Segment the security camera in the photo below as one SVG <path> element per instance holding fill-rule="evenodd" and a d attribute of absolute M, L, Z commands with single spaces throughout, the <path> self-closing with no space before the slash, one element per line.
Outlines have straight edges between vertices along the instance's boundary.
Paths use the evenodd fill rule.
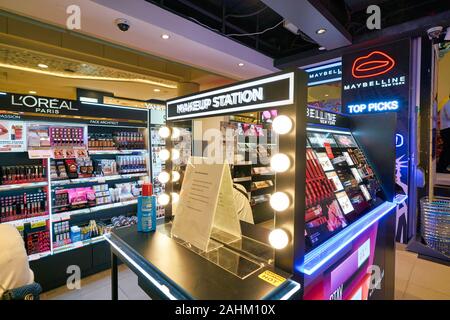
<path fill-rule="evenodd" d="M 120 31 L 125 32 L 129 30 L 131 26 L 130 27 L 130 22 L 128 20 L 121 18 L 115 20 L 115 24 L 116 24 Z"/>
<path fill-rule="evenodd" d="M 433 27 L 427 30 L 427 33 L 430 40 L 438 40 L 443 30 L 443 27 L 441 26 L 435 26 L 437 27 Z"/>

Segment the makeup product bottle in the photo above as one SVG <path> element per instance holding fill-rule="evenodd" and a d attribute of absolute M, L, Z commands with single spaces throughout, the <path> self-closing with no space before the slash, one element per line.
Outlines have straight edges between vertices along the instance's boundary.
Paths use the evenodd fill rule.
<path fill-rule="evenodd" d="M 156 196 L 153 195 L 152 185 L 149 183 L 144 183 L 142 189 L 142 195 L 138 197 L 138 211 L 137 215 L 138 219 L 137 227 L 139 232 L 151 232 L 156 230 Z"/>

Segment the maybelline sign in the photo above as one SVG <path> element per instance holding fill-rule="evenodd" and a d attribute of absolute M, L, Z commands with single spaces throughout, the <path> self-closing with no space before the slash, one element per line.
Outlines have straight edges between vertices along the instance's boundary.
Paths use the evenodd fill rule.
<path fill-rule="evenodd" d="M 308 75 L 308 86 L 312 86 L 329 83 L 341 81 L 342 79 L 342 63 L 340 62 L 324 65 L 311 68 L 305 69 L 305 71 Z"/>
<path fill-rule="evenodd" d="M 344 55 L 343 60 L 342 99 L 342 104 L 345 112 L 351 114 L 386 112 L 395 112 L 407 107 L 409 96 L 409 40 L 404 40 L 386 45 L 382 47 L 369 49 L 355 53 Z"/>
<path fill-rule="evenodd" d="M 203 93 L 175 99 L 167 101 L 167 120 L 176 120 L 210 116 L 240 112 L 294 104 L 294 73 L 290 72 L 247 82 L 222 88 L 223 89 L 207 91 Z"/>
<path fill-rule="evenodd" d="M 307 123 L 334 126 L 343 127 L 348 127 L 347 118 L 339 114 L 334 113 L 315 108 L 307 107 L 306 112 Z"/>

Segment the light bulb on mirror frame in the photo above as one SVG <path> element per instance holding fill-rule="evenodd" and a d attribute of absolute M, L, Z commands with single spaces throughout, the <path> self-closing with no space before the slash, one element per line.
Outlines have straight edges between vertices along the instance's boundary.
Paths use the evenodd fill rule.
<path fill-rule="evenodd" d="M 283 153 L 279 153 L 272 156 L 270 162 L 271 167 L 274 171 L 279 173 L 287 171 L 290 167 L 291 163 L 289 157 Z"/>
<path fill-rule="evenodd" d="M 275 229 L 270 232 L 269 237 L 269 242 L 273 248 L 280 250 L 281 249 L 285 248 L 289 243 L 289 237 L 287 233 L 282 229 Z"/>
<path fill-rule="evenodd" d="M 272 194 L 270 198 L 270 204 L 273 209 L 278 212 L 280 212 L 284 211 L 288 209 L 290 205 L 290 201 L 289 197 L 286 193 L 282 192 L 277 192 L 273 194 Z"/>
<path fill-rule="evenodd" d="M 273 120 L 272 125 L 272 129 L 278 134 L 285 134 L 289 133 L 292 129 L 293 127 L 293 123 L 291 119 L 287 116 L 283 115 L 279 115 Z"/>
<path fill-rule="evenodd" d="M 171 138 L 174 139 L 178 139 L 180 137 L 181 133 L 180 129 L 176 128 L 174 128 L 173 127 L 172 132 Z"/>
<path fill-rule="evenodd" d="M 176 149 L 172 149 L 172 160 L 178 160 L 180 157 L 180 151 Z"/>
<path fill-rule="evenodd" d="M 170 200 L 170 196 L 168 194 L 164 193 L 163 193 L 159 195 L 157 199 L 159 205 L 163 206 L 167 206 L 165 205 L 169 204 Z"/>
<path fill-rule="evenodd" d="M 162 127 L 158 130 L 158 132 L 161 138 L 165 139 L 169 137 L 171 133 L 171 131 L 168 127 L 164 126 Z"/>
<path fill-rule="evenodd" d="M 163 184 L 165 184 L 169 182 L 170 180 L 170 174 L 168 172 L 164 171 L 163 171 L 161 172 L 160 172 L 158 176 L 158 180 Z"/>
<path fill-rule="evenodd" d="M 165 149 L 161 149 L 158 154 L 160 158 L 162 161 L 166 161 L 170 159 L 170 154 L 169 150 Z"/>
<path fill-rule="evenodd" d="M 177 171 L 172 171 L 172 182 L 176 182 L 180 180 L 180 173 Z"/>
<path fill-rule="evenodd" d="M 172 192 L 171 195 L 172 199 L 172 203 L 178 203 L 180 197 L 178 193 Z"/>

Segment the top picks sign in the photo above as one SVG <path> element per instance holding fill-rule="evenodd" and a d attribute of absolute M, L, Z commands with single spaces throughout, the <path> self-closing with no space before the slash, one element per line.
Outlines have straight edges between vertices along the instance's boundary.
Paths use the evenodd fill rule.
<path fill-rule="evenodd" d="M 185 97 L 175 99 L 167 101 L 167 120 L 175 120 L 188 119 L 234 113 L 294 104 L 294 72 L 289 72 L 261 79 L 242 83 Z"/>
<path fill-rule="evenodd" d="M 387 112 L 396 112 L 402 109 L 407 108 L 409 99 L 409 40 L 406 40 L 389 44 L 383 47 L 362 51 L 343 56 L 342 102 L 345 113 L 352 114 Z"/>

